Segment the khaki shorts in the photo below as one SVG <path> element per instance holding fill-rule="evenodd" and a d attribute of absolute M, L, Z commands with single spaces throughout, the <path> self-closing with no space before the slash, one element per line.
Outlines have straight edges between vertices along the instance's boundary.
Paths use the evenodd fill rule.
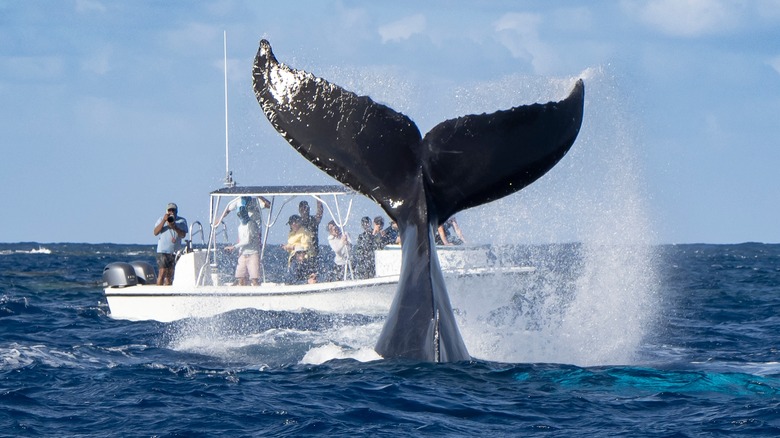
<path fill-rule="evenodd" d="M 239 256 L 235 274 L 235 278 L 246 278 L 248 274 L 249 279 L 259 279 L 261 271 L 260 258 L 259 254 L 255 253 L 254 254 L 242 255 Z"/>

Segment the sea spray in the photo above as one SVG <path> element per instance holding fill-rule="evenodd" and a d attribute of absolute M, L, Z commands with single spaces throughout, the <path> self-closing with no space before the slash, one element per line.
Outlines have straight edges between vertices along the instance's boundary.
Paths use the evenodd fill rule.
<path fill-rule="evenodd" d="M 362 361 L 377 360 L 377 356 L 371 352 L 382 325 L 381 318 L 351 315 L 324 314 L 303 310 L 299 312 L 280 312 L 245 309 L 225 313 L 209 318 L 191 318 L 169 324 L 164 344 L 177 351 L 207 355 L 223 361 L 251 364 L 262 369 L 272 368 L 299 363 L 320 363 L 333 359 L 351 358 Z"/>
<path fill-rule="evenodd" d="M 642 339 L 652 327 L 656 307 L 654 301 L 657 288 L 653 234 L 645 209 L 640 170 L 637 165 L 637 149 L 641 144 L 636 138 L 637 125 L 632 119 L 616 81 L 601 68 L 584 71 L 586 86 L 585 118 L 579 138 L 568 155 L 543 178 L 517 194 L 463 214 L 461 222 L 476 235 L 489 235 L 493 243 L 525 245 L 547 242 L 577 242 L 571 245 L 538 246 L 527 251 L 525 262 L 539 267 L 523 284 L 486 285 L 489 289 L 520 288 L 511 304 L 497 307 L 493 312 L 469 312 L 477 319 L 469 319 L 467 310 L 461 320 L 461 330 L 472 355 L 483 359 L 510 362 L 551 362 L 592 365 L 632 362 Z M 505 100 L 512 90 L 528 96 L 516 105 L 528 100 L 553 100 L 572 80 L 513 77 L 475 88 L 481 98 Z M 495 102 L 494 107 L 505 108 L 508 102 Z M 550 90 L 548 99 L 540 89 Z"/>

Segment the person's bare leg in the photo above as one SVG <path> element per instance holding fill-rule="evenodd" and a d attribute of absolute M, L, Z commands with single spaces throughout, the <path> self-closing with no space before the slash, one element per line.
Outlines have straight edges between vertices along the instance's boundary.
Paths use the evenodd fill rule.
<path fill-rule="evenodd" d="M 159 275 L 157 281 L 157 285 L 168 285 L 170 284 L 169 275 L 170 268 L 160 268 L 159 273 Z"/>

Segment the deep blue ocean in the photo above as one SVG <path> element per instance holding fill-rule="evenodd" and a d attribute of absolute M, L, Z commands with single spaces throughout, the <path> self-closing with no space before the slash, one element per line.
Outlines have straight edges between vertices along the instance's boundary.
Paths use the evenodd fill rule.
<path fill-rule="evenodd" d="M 357 315 L 239 311 L 204 320 L 189 320 L 167 323 L 112 320 L 100 288 L 103 267 L 110 262 L 137 259 L 153 261 L 152 245 L 0 243 L 0 436 L 302 436 L 634 436 L 639 437 L 780 436 L 780 245 L 760 244 L 720 245 L 663 245 L 648 249 L 639 270 L 631 257 L 592 256 L 595 250 L 576 245 L 515 248 L 513 255 L 538 270 L 512 285 L 487 284 L 455 302 L 465 342 L 475 360 L 465 363 L 433 364 L 394 360 L 368 360 L 383 320 Z"/>

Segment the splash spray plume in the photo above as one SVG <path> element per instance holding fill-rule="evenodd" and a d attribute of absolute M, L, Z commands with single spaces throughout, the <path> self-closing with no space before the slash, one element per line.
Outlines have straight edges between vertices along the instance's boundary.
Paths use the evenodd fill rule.
<path fill-rule="evenodd" d="M 485 284 L 486 290 L 471 293 L 483 297 L 478 304 L 466 293 L 453 298 L 453 305 L 461 310 L 460 321 L 466 343 L 476 358 L 506 362 L 551 362 L 581 365 L 624 364 L 634 362 L 642 341 L 652 327 L 657 307 L 657 281 L 652 231 L 645 209 L 637 153 L 641 143 L 636 139 L 637 125 L 614 78 L 602 69 L 589 69 L 578 76 L 586 79 L 589 91 L 585 106 L 585 117 L 579 138 L 567 156 L 543 178 L 517 194 L 469 212 L 459 219 L 493 245 L 499 260 L 536 266 L 536 272 L 513 284 Z M 480 86 L 468 92 L 458 92 L 465 105 L 499 106 L 507 104 L 494 99 L 518 98 L 509 90 L 522 90 L 525 100 L 553 100 L 570 86 L 571 79 L 508 77 L 499 82 Z M 459 107 L 459 113 L 479 110 Z M 486 303 L 493 296 L 493 307 Z M 502 302 L 509 295 L 510 304 Z"/>

